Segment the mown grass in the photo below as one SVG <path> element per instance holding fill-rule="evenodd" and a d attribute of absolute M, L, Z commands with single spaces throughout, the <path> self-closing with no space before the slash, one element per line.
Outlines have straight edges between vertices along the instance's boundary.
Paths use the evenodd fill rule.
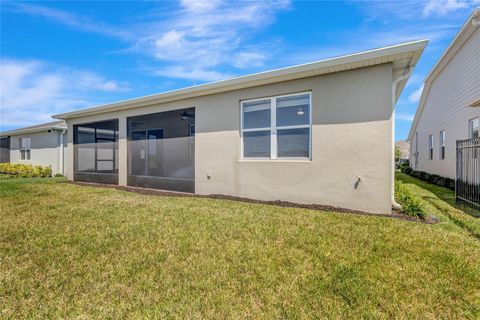
<path fill-rule="evenodd" d="M 480 212 L 462 205 L 458 205 L 455 201 L 455 192 L 443 187 L 433 185 L 415 178 L 402 173 L 397 172 L 396 175 L 397 180 L 401 181 L 404 185 L 407 184 L 410 190 L 418 197 L 422 199 L 427 206 L 427 211 L 446 217 L 456 224 L 465 229 L 480 240 Z"/>
<path fill-rule="evenodd" d="M 145 319 L 172 318 L 192 319 L 355 318 L 479 319 L 480 313 L 480 241 L 445 217 L 440 224 L 431 225 L 386 218 L 337 213 L 201 198 L 172 198 L 140 195 L 123 191 L 74 185 L 60 182 L 56 179 L 1 179 L 0 184 L 0 318 L 70 319 L 117 318 Z"/>

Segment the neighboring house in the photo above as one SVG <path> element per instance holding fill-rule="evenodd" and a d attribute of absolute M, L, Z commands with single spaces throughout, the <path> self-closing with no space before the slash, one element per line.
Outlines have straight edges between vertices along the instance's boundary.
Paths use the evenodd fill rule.
<path fill-rule="evenodd" d="M 400 151 L 400 159 L 403 160 L 409 160 L 410 158 L 410 143 L 407 141 L 397 141 L 395 144 L 395 148 L 398 148 Z"/>
<path fill-rule="evenodd" d="M 411 143 L 411 165 L 414 169 L 436 174 L 454 179 L 456 167 L 456 141 L 479 136 L 480 101 L 480 9 L 476 9 L 472 14 L 426 78 L 422 95 L 408 138 Z"/>
<path fill-rule="evenodd" d="M 302 65 L 240 77 L 56 115 L 53 118 L 66 120 L 68 125 L 68 178 L 71 180 L 191 192 L 204 195 L 219 194 L 265 200 L 280 200 L 306 204 L 322 204 L 377 213 L 390 213 L 393 199 L 394 106 L 427 42 L 417 41 Z"/>
<path fill-rule="evenodd" d="M 3 132 L 0 132 L 1 162 L 19 163 L 46 166 L 51 166 L 53 175 L 59 173 L 66 175 L 67 171 L 65 167 L 67 155 L 66 148 L 67 127 L 65 121 L 57 121 Z"/>

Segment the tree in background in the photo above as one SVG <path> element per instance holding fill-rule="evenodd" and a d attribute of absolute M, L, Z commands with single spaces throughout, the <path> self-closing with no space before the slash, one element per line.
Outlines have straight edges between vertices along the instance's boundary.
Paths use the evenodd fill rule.
<path fill-rule="evenodd" d="M 395 161 L 399 161 L 399 160 L 401 156 L 401 152 L 399 147 L 395 147 Z"/>

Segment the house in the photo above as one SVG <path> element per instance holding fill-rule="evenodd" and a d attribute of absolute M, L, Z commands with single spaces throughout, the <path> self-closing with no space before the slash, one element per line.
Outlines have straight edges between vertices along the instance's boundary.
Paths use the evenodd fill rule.
<path fill-rule="evenodd" d="M 428 41 L 417 41 L 276 70 L 264 72 L 56 115 L 53 118 L 66 120 L 68 127 L 68 180 L 189 192 L 202 195 L 219 194 L 263 200 L 280 200 L 306 204 L 322 204 L 377 213 L 390 213 L 393 200 L 394 164 L 394 106 Z"/>
<path fill-rule="evenodd" d="M 400 153 L 400 159 L 408 160 L 410 157 L 410 143 L 407 141 L 396 141 L 395 146 L 395 148 L 399 149 Z"/>
<path fill-rule="evenodd" d="M 456 141 L 480 136 L 479 135 L 480 101 L 480 9 L 476 8 L 425 79 L 424 88 L 418 108 L 409 133 L 408 139 L 411 143 L 411 153 L 413 157 L 411 163 L 413 169 L 455 179 L 456 165 Z"/>
<path fill-rule="evenodd" d="M 7 163 L 19 163 L 46 166 L 50 166 L 54 175 L 58 173 L 65 175 L 67 171 L 65 166 L 67 154 L 66 150 L 67 126 L 63 120 L 38 125 L 2 132 L 0 134 L 0 162 Z"/>
<path fill-rule="evenodd" d="M 399 153 L 398 163 L 403 163 L 409 160 L 410 158 L 410 143 L 407 141 L 396 141 L 395 146 L 396 149 L 398 149 L 400 154 Z"/>

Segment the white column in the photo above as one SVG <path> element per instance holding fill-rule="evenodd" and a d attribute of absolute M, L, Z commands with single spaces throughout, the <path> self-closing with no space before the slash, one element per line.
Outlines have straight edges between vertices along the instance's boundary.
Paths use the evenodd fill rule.
<path fill-rule="evenodd" d="M 62 175 L 65 175 L 64 164 L 64 136 L 65 130 L 61 130 L 63 131 L 59 131 L 60 135 L 60 153 L 59 162 L 60 166 L 59 171 Z"/>
<path fill-rule="evenodd" d="M 127 118 L 124 116 L 119 116 L 119 137 L 118 148 L 119 156 L 118 163 L 118 174 L 119 178 L 118 181 L 120 186 L 127 186 L 127 158 L 128 160 L 127 147 L 128 142 L 127 139 Z"/>
<path fill-rule="evenodd" d="M 74 136 L 73 129 L 73 125 L 68 121 L 67 120 L 67 125 L 68 129 L 67 134 L 67 171 L 67 179 L 73 181 L 74 179 L 74 153 L 73 134 Z"/>

